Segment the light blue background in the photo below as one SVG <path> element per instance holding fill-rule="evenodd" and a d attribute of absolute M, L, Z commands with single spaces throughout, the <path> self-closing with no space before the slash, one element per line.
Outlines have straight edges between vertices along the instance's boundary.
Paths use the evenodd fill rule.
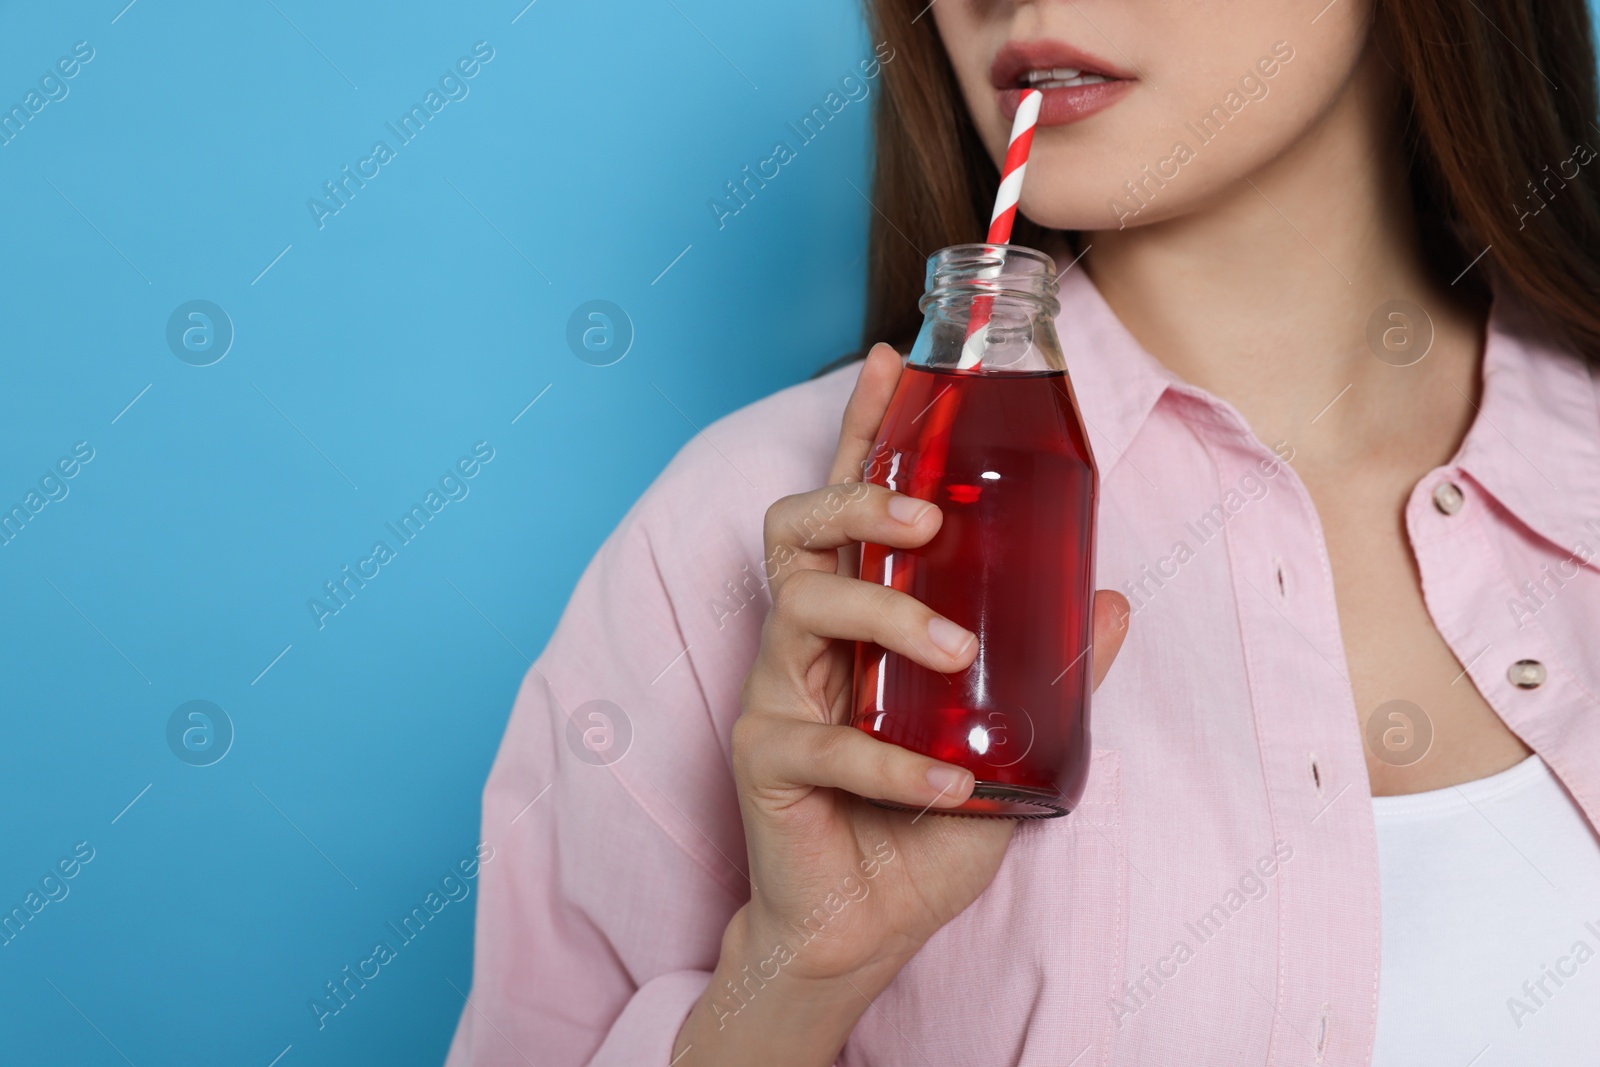
<path fill-rule="evenodd" d="M 422 899 L 477 842 L 479 795 L 518 684 L 594 548 L 695 427 L 802 377 L 858 340 L 867 205 L 846 180 L 865 188 L 868 105 L 854 102 L 722 231 L 706 204 L 871 52 L 853 1 L 759 7 L 722 0 L 647 0 L 625 5 L 550 0 L 329 7 L 297 0 L 0 3 L 0 103 L 9 109 L 80 39 L 95 56 L 1 153 L 0 504 L 9 509 L 79 440 L 96 455 L 0 554 L 0 801 L 0 912 L 14 908 L 76 841 L 89 841 L 96 855 L 0 954 L 0 1059 L 7 1063 L 133 1064 L 425 1064 L 441 1062 L 469 985 L 473 897 L 448 907 L 321 1031 L 306 1003 Z M 480 440 L 496 458 L 320 632 L 305 603 L 369 546 Z M 480 39 L 494 59 L 320 231 L 305 203 L 376 140 Z M 231 752 L 209 768 L 180 763 L 165 740 L 168 716 L 195 698 L 220 704 L 237 728 Z M 237 330 L 231 351 L 212 367 L 182 363 L 165 342 L 168 315 L 193 298 L 220 304 Z M 568 315 L 592 298 L 620 304 L 637 333 L 627 358 L 603 368 L 580 361 L 566 344 Z"/>
<path fill-rule="evenodd" d="M 706 204 L 746 164 L 755 164 L 870 51 L 853 0 L 778 6 L 702 0 L 374 3 L 335 9 L 301 0 L 85 0 L 68 4 L 0 3 L 0 105 L 9 110 L 80 39 L 96 55 L 0 154 L 0 508 L 10 509 L 80 440 L 96 455 L 0 554 L 0 912 L 10 911 L 79 840 L 96 855 L 0 954 L 0 1061 L 33 1064 L 438 1064 L 469 986 L 473 897 L 449 906 L 322 1030 L 306 1004 L 423 898 L 478 841 L 478 797 L 518 683 L 594 548 L 695 426 L 798 379 L 857 343 L 863 270 L 867 104 L 853 103 L 723 230 Z M 320 631 L 305 604 L 481 440 L 496 459 Z M 480 39 L 496 54 L 415 140 L 319 230 L 305 204 L 376 140 Z M 196 698 L 223 706 L 237 730 L 232 750 L 212 767 L 187 766 L 167 747 L 168 716 Z M 221 305 L 237 333 L 227 357 L 205 368 L 179 361 L 165 341 L 169 315 L 194 298 Z M 568 316 L 596 298 L 622 306 L 637 334 L 627 358 L 603 368 L 580 361 L 566 344 Z"/>

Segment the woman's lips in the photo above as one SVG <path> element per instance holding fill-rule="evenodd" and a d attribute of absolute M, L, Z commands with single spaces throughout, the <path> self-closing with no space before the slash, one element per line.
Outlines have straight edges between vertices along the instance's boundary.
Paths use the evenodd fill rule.
<path fill-rule="evenodd" d="M 1092 84 L 1065 88 L 1043 88 L 1038 125 L 1043 126 L 1065 125 L 1077 121 L 1104 109 L 1119 100 L 1134 84 L 1133 80 L 1117 79 Z M 999 106 L 1005 121 L 1009 123 L 1015 118 L 1024 90 L 1020 89 L 998 90 Z"/>
<path fill-rule="evenodd" d="M 1039 124 L 1047 126 L 1072 123 L 1104 109 L 1124 96 L 1137 79 L 1104 60 L 1059 40 L 1010 41 L 998 51 L 991 66 L 991 81 L 997 92 L 1000 109 L 1007 123 L 1013 120 L 1024 91 L 1031 87 L 1040 89 L 1042 96 Z"/>

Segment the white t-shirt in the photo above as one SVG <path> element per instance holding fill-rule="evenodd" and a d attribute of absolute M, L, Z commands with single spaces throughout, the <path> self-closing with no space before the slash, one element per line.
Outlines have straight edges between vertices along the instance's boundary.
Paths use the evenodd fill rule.
<path fill-rule="evenodd" d="M 1456 787 L 1419 794 L 1373 798 L 1381 872 L 1382 957 L 1374 1067 L 1495 1067 L 1512 1064 L 1545 1067 L 1600 1064 L 1600 843 L 1578 806 L 1536 754 L 1505 772 Z"/>

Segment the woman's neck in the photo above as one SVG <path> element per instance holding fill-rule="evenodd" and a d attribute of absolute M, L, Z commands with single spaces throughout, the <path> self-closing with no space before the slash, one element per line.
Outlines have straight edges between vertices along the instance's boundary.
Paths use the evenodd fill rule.
<path fill-rule="evenodd" d="M 1143 346 L 1182 378 L 1233 403 L 1266 443 L 1288 442 L 1302 461 L 1336 464 L 1401 449 L 1434 464 L 1447 461 L 1472 419 L 1481 346 L 1482 317 L 1424 268 L 1402 152 L 1393 128 L 1393 88 L 1375 53 L 1368 59 L 1307 137 L 1236 185 L 1218 189 L 1207 206 L 1175 219 L 1123 230 L 1086 234 L 1084 264 L 1110 306 Z M 1401 369 L 1402 358 L 1380 359 L 1368 343 L 1368 325 L 1381 305 L 1401 298 L 1425 308 L 1434 335 L 1422 362 Z M 1429 323 L 1417 322 L 1420 337 Z"/>

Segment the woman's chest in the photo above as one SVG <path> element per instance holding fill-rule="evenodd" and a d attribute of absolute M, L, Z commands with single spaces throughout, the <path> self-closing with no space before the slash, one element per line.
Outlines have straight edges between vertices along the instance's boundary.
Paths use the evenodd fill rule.
<path fill-rule="evenodd" d="M 1390 541 L 1380 554 L 1375 543 L 1326 522 L 1288 465 L 1247 447 L 1185 447 L 1140 441 L 1103 478 L 1097 545 L 1098 585 L 1125 593 L 1132 613 L 1124 651 L 1092 703 L 1094 765 L 1084 808 L 1067 819 L 1023 828 L 991 890 L 934 939 L 865 1017 L 843 1058 L 848 1066 L 966 1062 L 1053 1065 L 1164 1063 L 1181 1048 L 1189 1062 L 1366 1062 L 1376 1024 L 1380 923 L 1379 871 L 1369 792 L 1370 742 L 1360 724 L 1387 700 L 1407 700 L 1447 723 L 1474 698 L 1517 725 L 1592 813 L 1600 730 L 1592 711 L 1597 658 L 1585 651 L 1583 635 L 1600 625 L 1600 585 L 1535 542 L 1515 534 L 1460 471 L 1433 474 L 1389 521 Z M 1463 485 L 1464 506 L 1452 513 L 1431 503 L 1437 481 Z"/>
<path fill-rule="evenodd" d="M 1567 550 L 1537 535 L 1456 465 L 1363 478 L 1313 470 L 1307 478 L 1252 439 L 1155 426 L 1103 474 L 1098 540 L 1098 584 L 1125 593 L 1132 613 L 1125 649 L 1097 699 L 1096 729 L 1116 731 L 1118 706 L 1172 707 L 1178 752 L 1303 764 L 1317 788 L 1350 786 L 1379 795 L 1435 789 L 1497 773 L 1538 750 L 1581 768 L 1559 749 L 1600 755 L 1600 728 L 1591 712 L 1600 699 L 1600 660 L 1589 637 L 1600 627 L 1600 515 Z M 1600 798 L 1581 769 L 1569 784 L 1593 813 Z"/>
<path fill-rule="evenodd" d="M 1329 562 L 1355 715 L 1352 727 L 1361 731 L 1371 792 L 1379 797 L 1435 790 L 1499 774 L 1526 758 L 1530 751 L 1485 698 L 1467 672 L 1466 661 L 1449 646 L 1429 612 L 1406 527 L 1404 506 L 1412 489 L 1428 472 L 1408 472 L 1301 472 L 1308 492 L 1316 504 Z M 1464 504 L 1463 492 L 1453 481 L 1435 478 L 1438 484 L 1429 498 L 1438 519 L 1451 518 L 1450 509 Z M 1485 608 L 1493 604 L 1494 576 L 1464 570 L 1452 579 L 1459 583 L 1482 583 Z"/>

